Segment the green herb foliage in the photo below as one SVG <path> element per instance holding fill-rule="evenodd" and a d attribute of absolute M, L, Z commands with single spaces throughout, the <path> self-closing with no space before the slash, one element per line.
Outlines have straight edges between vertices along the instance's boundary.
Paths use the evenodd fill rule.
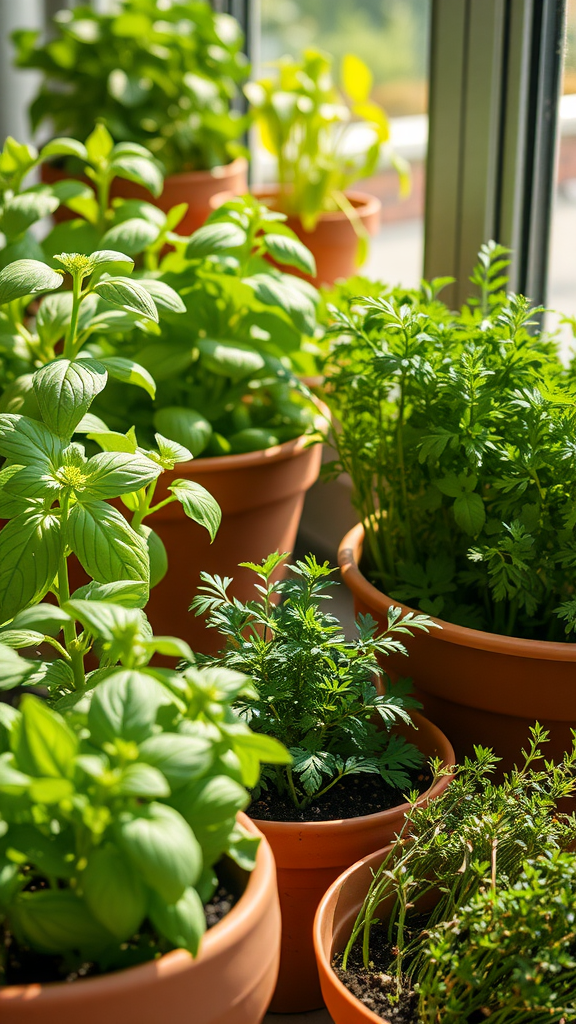
<path fill-rule="evenodd" d="M 127 276 L 114 276 L 114 268 L 129 274 L 133 261 L 124 254 L 105 249 L 89 255 L 61 254 L 57 259 L 72 280 L 72 291 L 44 297 L 37 314 L 52 345 L 63 337 L 63 351 L 29 376 L 23 396 L 27 411 L 0 412 L 0 455 L 6 460 L 0 472 L 0 517 L 10 520 L 0 532 L 0 623 L 6 624 L 52 591 L 61 607 L 70 599 L 67 558 L 73 552 L 90 577 L 104 586 L 131 580 L 148 589 L 166 572 L 166 555 L 160 540 L 142 520 L 168 502 L 179 501 L 188 517 L 204 526 L 213 538 L 220 522 L 220 508 L 204 488 L 188 480 L 173 480 L 167 497 L 154 506 L 155 485 L 161 472 L 191 458 L 190 451 L 157 433 L 154 449 L 139 448 L 133 431 L 122 450 L 104 451 L 88 458 L 84 446 L 73 440 L 73 435 L 99 427 L 89 410 L 96 396 L 104 390 L 109 375 L 153 392 L 155 382 L 145 370 L 129 359 L 96 360 L 82 347 L 99 317 L 130 314 L 157 322 L 160 312 L 146 287 Z M 7 307 L 16 324 L 20 303 L 25 307 L 31 294 L 47 292 L 62 285 L 63 275 L 34 260 L 18 260 L 0 272 L 0 303 Z M 82 656 L 87 646 L 77 638 L 74 621 L 63 621 L 67 663 L 77 689 L 85 683 Z M 107 500 L 120 497 L 133 513 L 131 525 Z M 98 312 L 103 299 L 106 311 Z"/>
<path fill-rule="evenodd" d="M 317 290 L 290 272 L 292 268 L 314 273 L 314 261 L 308 250 L 284 224 L 285 216 L 270 211 L 249 196 L 225 202 L 187 242 L 176 242 L 176 251 L 165 257 L 153 281 L 140 283 L 152 289 L 169 288 L 178 295 L 183 309 L 165 309 L 162 327 L 141 320 L 131 334 L 122 340 L 122 351 L 150 373 L 158 385 L 155 399 L 118 387 L 108 389 L 95 404 L 95 411 L 114 432 L 124 434 L 133 425 L 143 442 L 150 443 L 155 429 L 186 447 L 196 456 L 215 456 L 264 449 L 317 430 L 317 411 L 310 401 L 307 388 L 296 378 L 296 371 L 314 370 L 315 344 L 307 341 L 316 331 Z M 117 342 L 112 333 L 95 339 L 91 349 L 97 357 L 115 354 Z M 285 269 L 279 270 L 264 259 L 269 256 Z"/>
<path fill-rule="evenodd" d="M 156 0 L 123 0 L 114 13 L 100 13 L 90 4 L 59 11 L 52 23 L 54 36 L 46 43 L 39 43 L 39 32 L 26 29 L 12 34 L 17 53 L 17 67 L 39 69 L 44 79 L 29 111 L 33 130 L 49 120 L 55 131 L 83 142 L 97 118 L 102 118 L 116 143 L 138 143 L 162 161 L 167 174 L 224 165 L 244 150 L 237 141 L 246 129 L 246 119 L 232 107 L 240 84 L 245 78 L 249 67 L 242 51 L 243 39 L 238 23 L 230 16 L 213 12 L 209 3 L 202 1 L 165 3 L 160 10 Z"/>
<path fill-rule="evenodd" d="M 202 671 L 192 666 L 181 673 L 147 666 L 155 650 L 174 656 L 191 655 L 186 644 L 174 637 L 154 638 L 141 610 L 94 599 L 90 593 L 54 610 L 82 620 L 104 649 L 103 667 L 88 674 L 84 690 L 47 702 L 26 694 L 17 707 L 0 703 L 0 921 L 23 947 L 40 954 L 61 955 L 63 976 L 89 959 L 105 970 L 128 966 L 179 946 L 196 955 L 206 925 L 202 905 L 210 899 L 217 884 L 214 868 L 225 853 L 248 871 L 254 866 L 258 841 L 236 823 L 236 814 L 250 802 L 247 788 L 257 784 L 261 761 L 287 762 L 288 754 L 274 739 L 255 735 L 236 716 L 232 704 L 250 682 L 240 674 L 218 667 Z M 3 685 L 11 662 L 13 685 L 32 682 L 35 663 L 14 653 L 12 633 L 0 633 L 0 659 Z M 1 943 L 0 984 L 4 970 L 5 943 Z"/>
<path fill-rule="evenodd" d="M 532 730 L 524 762 L 496 783 L 490 779 L 498 761 L 489 749 L 475 748 L 476 757 L 455 768 L 453 781 L 441 797 L 422 807 L 412 806 L 397 842 L 376 872 L 346 950 L 343 965 L 345 970 L 352 945 L 362 941 L 364 965 L 369 968 L 371 930 L 386 927 L 391 951 L 387 972 L 396 978 L 398 993 L 406 983 L 415 987 L 419 998 L 419 1020 L 426 1024 L 439 1020 L 472 1022 L 489 1016 L 500 1024 L 540 1024 L 571 1019 L 576 1008 L 576 972 L 573 904 L 576 891 L 576 857 L 571 851 L 576 839 L 576 816 L 561 813 L 558 805 L 576 791 L 576 742 L 558 766 L 545 760 L 540 749 L 549 735 L 537 724 Z M 429 917 L 422 931 L 422 911 Z"/>
<path fill-rule="evenodd" d="M 378 774 L 392 789 L 409 788 L 411 771 L 423 760 L 416 746 L 391 731 L 398 722 L 411 723 L 410 709 L 421 706 L 411 695 L 411 681 L 403 679 L 394 684 L 385 679 L 385 692 L 378 692 L 374 683 L 380 673 L 376 656 L 406 652 L 400 637 L 433 625 L 426 616 L 409 613 L 402 618 L 399 608 L 390 609 L 387 631 L 377 635 L 375 621 L 369 616 L 360 616 L 357 623 L 358 639 L 347 642 L 337 618 L 319 608 L 333 582 L 329 578 L 332 571 L 327 563 L 319 564 L 312 554 L 290 566 L 293 576 L 280 582 L 273 577 L 286 556 L 275 553 L 260 565 L 241 563 L 258 577 L 259 599 L 243 604 L 226 593 L 232 580 L 201 574 L 204 583 L 192 606 L 199 615 L 209 610 L 208 626 L 217 629 L 227 644 L 215 663 L 250 674 L 257 691 L 237 704 L 242 717 L 259 733 L 275 737 L 289 748 L 294 763 L 265 773 L 264 781 L 301 810 L 320 798 L 345 776 L 362 773 Z"/>
<path fill-rule="evenodd" d="M 365 562 L 371 579 L 394 598 L 458 624 L 521 637 L 557 640 L 576 626 L 573 580 L 576 563 L 576 465 L 573 439 L 576 428 L 573 373 L 563 368 L 554 344 L 539 327 L 539 311 L 520 295 L 506 295 L 508 252 L 492 242 L 482 249 L 472 281 L 480 293 L 456 314 L 437 298 L 446 278 L 423 284 L 419 292 L 368 285 L 363 298 L 354 298 L 365 289 L 359 280 L 332 295 L 327 314 L 334 343 L 327 364 L 327 399 L 341 424 L 333 438 L 339 456 L 331 471 L 351 474 L 354 505 L 366 527 Z"/>
<path fill-rule="evenodd" d="M 277 159 L 281 209 L 300 218 L 306 230 L 313 230 L 322 211 L 341 209 L 349 216 L 364 248 L 366 243 L 365 232 L 344 192 L 357 181 L 372 174 L 376 170 L 384 144 L 389 151 L 389 120 L 382 108 L 370 98 L 372 87 L 372 73 L 358 57 L 348 53 L 343 62 L 341 90 L 336 87 L 332 78 L 332 58 L 319 50 L 307 49 L 300 60 L 284 56 L 277 64 L 277 76 L 248 84 L 244 89 L 255 113 L 263 144 Z M 358 152 L 346 144 L 354 117 L 372 130 L 369 144 Z M 401 191 L 405 195 L 409 188 L 408 166 L 390 151 L 390 155 L 400 175 Z"/>

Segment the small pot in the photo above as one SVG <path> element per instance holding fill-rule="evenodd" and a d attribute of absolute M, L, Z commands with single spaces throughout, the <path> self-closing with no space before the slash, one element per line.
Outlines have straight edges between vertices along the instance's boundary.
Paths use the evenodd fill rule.
<path fill-rule="evenodd" d="M 308 437 L 303 436 L 265 450 L 241 454 L 198 459 L 177 466 L 174 471 L 161 475 L 156 493 L 158 502 L 168 494 L 167 487 L 174 478 L 191 479 L 203 485 L 214 497 L 222 509 L 222 523 L 212 545 L 206 530 L 188 520 L 179 503 L 173 503 L 158 511 L 148 522 L 162 539 L 168 554 L 168 574 L 152 591 L 146 610 L 156 634 L 182 636 L 198 651 L 211 654 L 221 646 L 222 640 L 216 630 L 206 629 L 205 616 L 197 617 L 187 610 L 200 584 L 200 571 L 234 577 L 229 592 L 243 601 L 256 597 L 254 572 L 237 567 L 243 561 L 259 562 L 273 551 L 292 551 L 295 541 L 306 492 L 317 478 L 320 470 L 322 446 L 318 444 L 307 447 Z"/>
<path fill-rule="evenodd" d="M 282 920 L 282 946 L 279 979 L 270 1008 L 273 1012 L 293 1013 L 317 1009 L 323 1005 L 318 974 L 314 958 L 312 928 L 317 905 L 327 888 L 347 866 L 385 843 L 390 842 L 402 827 L 409 804 L 405 803 L 377 813 L 341 820 L 310 822 L 285 822 L 257 820 L 256 824 L 270 842 L 276 860 Z M 402 724 L 396 731 L 414 741 L 427 759 L 438 755 L 446 766 L 454 764 L 454 752 L 449 741 L 434 725 L 415 712 L 413 718 L 418 730 L 417 734 L 410 726 Z M 443 793 L 449 783 L 449 777 L 443 777 L 417 801 L 421 806 Z"/>
<path fill-rule="evenodd" d="M 220 1024 L 260 1024 L 266 1011 L 277 975 L 280 939 L 280 919 L 274 862 L 268 843 L 262 838 L 254 871 L 248 875 L 246 888 L 240 900 L 225 918 L 205 934 L 198 957 L 194 958 L 182 949 L 172 951 L 157 960 L 99 977 L 67 983 L 36 984 L 0 988 L 0 1019 L 3 1024 L 115 1024 L 160 1024 L 163 1020 L 176 1024 Z M 241 815 L 242 824 L 255 836 L 260 833 L 246 815 Z"/>
<path fill-rule="evenodd" d="M 571 729 L 576 721 L 576 643 L 538 641 L 504 636 L 462 627 L 435 618 L 441 628 L 404 638 L 410 656 L 409 670 L 426 713 L 453 738 L 458 760 L 472 754 L 475 743 L 490 746 L 502 760 L 500 769 L 508 771 L 521 757 L 521 749 L 526 747 L 529 727 L 537 721 L 550 732 L 550 741 L 543 749 L 547 758 L 561 758 L 565 750 L 572 748 Z M 359 567 L 364 539 L 364 527 L 359 523 L 342 540 L 339 550 L 339 561 L 343 580 L 353 593 L 356 614 L 368 611 L 383 627 L 387 621 L 388 608 L 399 605 L 405 613 L 413 610 L 383 594 L 365 578 Z M 392 654 L 386 661 L 386 670 L 406 675 L 406 659 Z"/>
<path fill-rule="evenodd" d="M 335 1024 L 389 1024 L 386 1020 L 370 1010 L 348 990 L 333 971 L 331 965 L 334 956 L 345 948 L 373 878 L 373 874 L 380 866 L 393 846 L 388 846 L 357 862 L 336 879 L 322 898 L 315 917 L 313 928 L 313 943 L 322 994 L 325 1004 Z"/>
<path fill-rule="evenodd" d="M 240 156 L 229 164 L 216 167 L 206 171 L 191 171 L 171 175 L 165 179 L 163 192 L 158 198 L 154 198 L 149 191 L 140 185 L 122 178 L 115 178 L 112 184 L 110 194 L 111 198 L 136 199 L 144 200 L 158 207 L 166 213 L 174 206 L 184 202 L 188 204 L 188 211 L 176 230 L 183 235 L 190 234 L 203 224 L 210 211 L 210 199 L 219 192 L 233 192 L 240 195 L 247 191 L 247 160 Z M 66 172 L 51 164 L 46 163 L 41 166 L 41 179 L 46 184 L 52 184 L 70 177 Z M 57 223 L 74 218 L 75 214 L 64 207 L 60 207 L 53 216 Z M 87 184 L 91 184 L 88 179 L 81 177 Z"/>
<path fill-rule="evenodd" d="M 315 279 L 290 267 L 290 272 L 306 279 L 316 286 L 333 284 L 338 278 L 349 278 L 359 271 L 357 260 L 358 237 L 348 217 L 340 210 L 322 213 L 315 228 L 311 231 L 306 230 L 298 216 L 288 216 L 286 223 L 315 256 L 317 272 Z M 370 236 L 377 235 L 380 225 L 381 203 L 377 197 L 358 191 L 346 191 L 345 195 L 357 212 L 364 227 Z M 251 193 L 262 202 L 277 209 L 278 185 L 251 186 Z M 213 198 L 210 204 L 213 210 L 231 197 L 233 189 L 227 195 L 223 194 Z"/>

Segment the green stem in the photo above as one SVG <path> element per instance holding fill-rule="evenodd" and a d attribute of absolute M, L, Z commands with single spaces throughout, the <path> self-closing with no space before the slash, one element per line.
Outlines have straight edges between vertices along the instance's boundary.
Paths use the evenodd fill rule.
<path fill-rule="evenodd" d="M 288 766 L 286 769 L 286 775 L 288 782 L 290 792 L 294 805 L 298 809 L 300 809 L 301 805 L 297 795 L 295 787 L 293 778 L 292 769 Z"/>
<path fill-rule="evenodd" d="M 64 356 L 69 359 L 74 359 L 75 355 L 75 351 L 79 311 L 82 295 L 82 277 L 77 273 L 73 273 L 73 300 L 70 324 L 66 335 L 64 347 Z"/>
<path fill-rule="evenodd" d="M 64 623 L 63 629 L 65 642 L 73 672 L 75 689 L 83 688 L 85 682 L 84 666 L 82 654 L 77 650 L 77 638 L 75 622 L 71 620 Z M 66 549 L 64 545 L 60 555 L 58 571 L 58 599 L 60 607 L 70 599 L 69 581 L 68 577 Z M 69 502 L 70 496 L 68 490 L 65 490 L 61 502 L 61 522 L 64 532 L 67 523 Z"/>
<path fill-rule="evenodd" d="M 98 230 L 102 235 L 106 229 L 106 216 L 109 204 L 109 196 L 111 180 L 105 172 L 97 174 L 97 191 L 99 212 L 98 223 Z"/>
<path fill-rule="evenodd" d="M 152 511 L 151 506 L 157 482 L 155 479 L 149 486 L 140 492 L 140 499 L 139 508 L 134 512 L 131 523 L 132 528 L 137 530 L 147 515 L 173 500 L 172 497 L 163 502 L 160 502 Z"/>

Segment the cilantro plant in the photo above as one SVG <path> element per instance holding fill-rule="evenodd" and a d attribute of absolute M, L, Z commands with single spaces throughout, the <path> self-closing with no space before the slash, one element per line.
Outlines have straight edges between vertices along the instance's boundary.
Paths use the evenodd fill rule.
<path fill-rule="evenodd" d="M 133 263 L 128 256 L 112 251 L 98 251 L 89 256 L 63 253 L 58 260 L 72 278 L 72 290 L 63 296 L 47 295 L 37 313 L 53 344 L 63 338 L 62 354 L 51 353 L 44 365 L 29 377 L 29 415 L 10 411 L 0 413 L 0 454 L 6 460 L 0 472 L 0 517 L 10 520 L 0 531 L 0 623 L 6 623 L 51 591 L 61 607 L 70 599 L 67 558 L 73 552 L 90 578 L 106 586 L 126 579 L 153 586 L 166 571 L 166 555 L 161 541 L 143 521 L 160 506 L 179 500 L 188 516 L 205 527 L 213 539 L 220 520 L 220 508 L 203 487 L 188 480 L 173 480 L 166 498 L 154 505 L 154 491 L 160 472 L 190 458 L 192 453 L 157 433 L 154 449 L 139 448 L 134 434 L 122 450 L 104 451 L 88 458 L 84 446 L 73 439 L 74 434 L 94 427 L 89 411 L 94 398 L 105 388 L 109 374 L 135 385 L 151 388 L 155 384 L 144 369 L 128 359 L 95 360 L 81 347 L 98 317 L 94 305 L 103 300 L 108 306 L 102 317 L 126 311 L 157 321 L 159 308 L 144 284 L 107 273 L 115 268 L 129 272 Z M 0 302 L 14 311 L 20 301 L 62 285 L 62 275 L 34 260 L 19 260 L 0 271 Z M 86 647 L 78 640 L 73 622 L 64 622 L 65 647 L 76 687 L 83 685 L 82 656 Z M 131 523 L 107 501 L 121 496 L 133 514 Z M 169 288 L 163 285 L 158 302 L 174 300 Z"/>
<path fill-rule="evenodd" d="M 364 969 L 385 972 L 391 985 L 391 1006 L 403 991 L 416 991 L 416 1024 L 481 1020 L 487 1017 L 500 1024 L 540 1024 L 570 1020 L 576 1011 L 576 968 L 573 906 L 576 893 L 576 816 L 559 812 L 560 802 L 573 797 L 576 786 L 576 742 L 559 765 L 545 760 L 540 749 L 548 734 L 537 724 L 532 730 L 524 762 L 496 784 L 490 777 L 498 761 L 488 749 L 476 748 L 476 758 L 456 767 L 454 780 L 440 798 L 424 807 L 412 807 L 399 841 L 376 872 L 344 955 L 341 977 L 345 979 L 352 948 L 361 943 Z M 370 941 L 374 928 L 386 928 L 390 960 L 371 965 Z M 423 910 L 422 900 L 435 895 L 432 910 Z M 388 904 L 384 922 L 377 916 L 385 900 Z"/>
<path fill-rule="evenodd" d="M 196 954 L 206 925 L 203 908 L 218 887 L 217 866 L 225 854 L 249 871 L 254 865 L 258 842 L 236 822 L 236 814 L 250 802 L 247 789 L 257 784 L 261 760 L 284 763 L 290 755 L 273 739 L 254 735 L 233 711 L 233 702 L 250 684 L 244 676 L 221 667 L 204 670 L 191 666 L 183 672 L 148 667 L 152 652 L 191 657 L 188 646 L 176 638 L 154 638 L 142 610 L 99 600 L 93 591 L 65 603 L 59 614 L 81 620 L 103 649 L 103 666 L 88 675 L 85 689 L 59 697 L 53 687 L 49 703 L 26 693 L 16 707 L 0 702 L 0 931 L 12 937 L 12 946 L 1 942 L 0 979 L 10 985 L 15 941 L 18 963 L 42 970 L 43 954 L 59 963 L 62 977 L 89 960 L 102 972 L 150 959 L 177 946 Z M 20 657 L 8 644 L 14 642 L 14 630 L 0 632 L 1 686 L 28 685 L 37 677 L 37 662 Z"/>
<path fill-rule="evenodd" d="M 234 106 L 240 84 L 245 80 L 248 70 L 240 27 L 231 16 L 214 12 L 205 0 L 185 0 L 163 4 L 160 10 L 156 0 L 123 0 L 112 13 L 103 13 L 86 4 L 59 11 L 52 20 L 52 34 L 48 42 L 39 42 L 39 32 L 26 29 L 13 33 L 17 67 L 38 69 L 43 81 L 29 111 L 33 131 L 48 121 L 55 131 L 83 142 L 97 118 L 102 118 L 116 143 L 136 143 L 150 150 L 163 164 L 167 175 L 225 164 L 244 151 L 238 141 L 246 129 L 246 119 Z"/>
<path fill-rule="evenodd" d="M 209 612 L 207 625 L 218 630 L 226 645 L 214 663 L 250 674 L 257 692 L 237 702 L 239 713 L 260 734 L 275 737 L 288 747 L 294 762 L 265 772 L 263 785 L 272 787 L 299 811 L 319 800 L 346 776 L 362 773 L 376 774 L 392 789 L 402 790 L 410 786 L 410 772 L 422 763 L 422 756 L 414 745 L 391 731 L 398 722 L 411 722 L 410 709 L 421 706 L 410 694 L 410 680 L 385 681 L 385 692 L 379 694 L 374 683 L 380 672 L 376 658 L 392 651 L 407 654 L 400 637 L 433 625 L 426 616 L 409 613 L 402 618 L 398 607 L 390 611 L 387 631 L 377 636 L 375 621 L 369 616 L 358 616 L 358 639 L 346 642 L 337 618 L 319 608 L 332 584 L 328 562 L 321 564 L 311 555 L 291 566 L 292 578 L 274 582 L 274 572 L 287 556 L 274 553 L 260 565 L 241 563 L 258 577 L 259 599 L 245 604 L 228 596 L 227 589 L 232 580 L 201 574 L 204 584 L 192 605 L 197 614 Z"/>
<path fill-rule="evenodd" d="M 244 90 L 255 113 L 262 143 L 277 160 L 280 210 L 299 217 L 305 229 L 311 232 L 323 212 L 340 209 L 344 211 L 357 231 L 361 233 L 361 225 L 343 191 L 358 181 L 375 173 L 385 145 L 400 175 L 401 191 L 405 195 L 409 188 L 408 166 L 390 151 L 390 123 L 383 109 L 371 99 L 372 75 L 364 63 L 351 53 L 344 58 L 340 90 L 333 83 L 331 56 L 321 51 L 308 48 L 299 61 L 285 56 L 277 63 L 277 76 L 249 83 Z M 350 129 L 354 122 L 363 122 L 368 131 L 369 143 L 356 148 Z"/>
<path fill-rule="evenodd" d="M 132 425 L 145 443 L 150 443 L 155 429 L 188 448 L 196 458 L 264 449 L 304 434 L 316 433 L 318 412 L 295 373 L 313 370 L 317 346 L 311 337 L 317 329 L 315 313 L 319 295 L 312 286 L 289 272 L 292 267 L 313 272 L 315 262 L 307 249 L 285 225 L 283 215 L 268 210 L 250 196 L 227 202 L 210 216 L 206 224 L 162 260 L 159 275 L 138 281 L 144 287 L 160 289 L 168 285 L 180 298 L 186 312 L 166 310 L 161 330 L 149 321 L 141 322 L 122 342 L 122 351 L 150 373 L 158 385 L 155 400 L 119 387 L 109 388 L 97 401 L 93 410 L 112 431 L 125 434 Z M 115 354 L 116 340 L 109 334 L 93 338 L 88 347 L 99 358 Z M 271 265 L 264 257 L 271 257 L 286 270 Z"/>
<path fill-rule="evenodd" d="M 349 472 L 353 483 L 353 502 L 366 529 L 364 558 L 367 575 L 392 598 L 461 625 L 528 638 L 558 640 L 576 628 L 573 576 L 576 565 L 575 504 L 576 465 L 573 439 L 576 427 L 573 374 L 561 365 L 555 343 L 539 328 L 539 314 L 522 295 L 506 294 L 507 251 L 492 242 L 482 248 L 472 279 L 478 293 L 456 314 L 437 298 L 445 279 L 423 284 L 419 292 L 371 285 L 363 298 L 361 281 L 354 296 L 347 287 L 334 293 L 326 311 L 333 343 L 326 367 L 326 397 L 341 426 L 333 434 L 338 457 L 332 472 Z"/>

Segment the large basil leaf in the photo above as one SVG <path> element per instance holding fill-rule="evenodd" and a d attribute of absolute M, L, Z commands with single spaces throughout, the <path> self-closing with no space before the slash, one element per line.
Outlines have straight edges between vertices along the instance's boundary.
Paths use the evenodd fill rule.
<path fill-rule="evenodd" d="M 136 491 L 148 485 L 160 475 L 161 467 L 146 456 L 138 453 L 112 452 L 104 451 L 90 458 L 84 468 L 85 478 L 85 489 L 83 494 L 90 499 L 105 499 Z"/>
<path fill-rule="evenodd" d="M 156 306 L 147 290 L 140 283 L 127 278 L 119 277 L 98 282 L 94 287 L 94 291 L 98 293 L 104 300 L 121 309 L 141 315 L 157 323 L 159 319 Z"/>
<path fill-rule="evenodd" d="M 1 227 L 8 240 L 14 239 L 34 223 L 40 219 L 53 213 L 59 205 L 59 201 L 48 188 L 44 190 L 32 191 L 17 195 L 6 201 L 1 215 Z"/>
<path fill-rule="evenodd" d="M 157 164 L 147 154 L 147 158 L 139 155 L 122 154 L 120 157 L 116 157 L 110 165 L 110 171 L 119 177 L 138 183 L 151 192 L 154 197 L 158 197 L 162 193 L 164 185 L 164 177 Z"/>
<path fill-rule="evenodd" d="M 153 278 L 143 278 L 138 281 L 149 293 L 152 297 L 157 307 L 173 313 L 182 313 L 186 311 L 186 306 L 178 293 L 172 288 L 164 282 Z"/>
<path fill-rule="evenodd" d="M 202 366 L 216 374 L 238 380 L 249 377 L 260 372 L 266 365 L 266 361 L 261 354 L 250 347 L 231 342 L 206 338 L 198 340 L 197 345 L 202 357 Z"/>
<path fill-rule="evenodd" d="M 31 259 L 20 259 L 11 263 L 0 272 L 0 305 L 10 302 L 21 297 L 51 291 L 60 287 L 63 279 L 62 274 L 56 272 L 42 262 Z"/>
<path fill-rule="evenodd" d="M 168 904 L 157 893 L 153 893 L 150 902 L 150 918 L 156 929 L 176 947 L 188 950 L 193 956 L 197 955 L 201 940 L 207 926 L 202 902 L 198 893 L 193 887 L 188 887 L 176 903 Z"/>
<path fill-rule="evenodd" d="M 141 760 L 159 769 L 168 781 L 172 790 L 177 790 L 206 773 L 212 765 L 214 755 L 212 742 L 203 737 L 195 737 L 171 733 L 157 735 L 153 735 L 140 744 L 139 755 Z"/>
<path fill-rule="evenodd" d="M 8 690 L 24 684 L 33 673 L 36 667 L 34 663 L 23 658 L 15 651 L 2 643 L 2 636 L 0 633 L 0 690 Z"/>
<path fill-rule="evenodd" d="M 86 955 L 94 954 L 112 942 L 111 932 L 96 921 L 85 903 L 70 889 L 53 890 L 47 889 L 34 892 L 22 892 L 15 899 L 11 907 L 11 916 L 19 932 L 23 934 L 28 944 L 40 953 L 59 954 L 71 950 L 80 950 Z"/>
<path fill-rule="evenodd" d="M 244 279 L 244 283 L 252 288 L 257 298 L 266 305 L 278 306 L 287 312 L 299 330 L 309 335 L 314 332 L 316 321 L 314 300 L 288 275 L 275 275 L 267 273 L 260 273 Z"/>
<path fill-rule="evenodd" d="M 131 256 L 137 255 L 156 241 L 160 233 L 160 228 L 146 219 L 138 218 L 129 218 L 110 228 L 102 238 L 102 245 L 112 248 L 118 247 Z"/>
<path fill-rule="evenodd" d="M 154 802 L 140 808 L 138 814 L 123 814 L 115 829 L 117 842 L 150 887 L 156 891 L 164 901 L 171 904 L 177 902 L 188 887 L 195 884 L 202 872 L 202 854 L 200 846 L 192 830 L 179 813 L 172 808 L 160 803 Z"/>
<path fill-rule="evenodd" d="M 182 479 L 177 479 L 168 487 L 181 504 L 187 516 L 208 530 L 211 540 L 213 541 L 220 525 L 222 515 L 220 507 L 210 493 L 201 485 L 194 481 Z"/>
<path fill-rule="evenodd" d="M 51 431 L 41 423 L 22 415 L 3 412 L 0 416 L 0 455 L 24 465 L 36 465 L 45 470 L 58 463 L 64 447 L 63 442 Z"/>
<path fill-rule="evenodd" d="M 42 700 L 30 695 L 25 695 L 20 703 L 21 719 L 18 727 L 11 736 L 11 744 L 18 767 L 30 776 L 42 778 L 72 778 L 75 770 L 75 758 L 78 751 L 78 739 L 62 717 Z"/>
<path fill-rule="evenodd" d="M 155 411 L 153 419 L 154 425 L 159 432 L 170 439 L 184 446 L 196 457 L 205 449 L 209 442 L 212 434 L 212 426 L 206 418 L 194 410 L 178 406 L 168 406 Z"/>
<path fill-rule="evenodd" d="M 60 521 L 52 514 L 34 510 L 25 512 L 8 522 L 0 532 L 0 622 L 6 622 L 32 602 L 41 600 L 51 586 L 57 574 L 62 543 Z"/>
<path fill-rule="evenodd" d="M 35 371 L 33 384 L 43 419 L 47 426 L 63 439 L 69 439 L 96 396 L 104 389 L 107 379 L 107 373 L 105 367 L 95 360 L 78 360 L 74 361 L 64 358 L 60 358 Z"/>
<path fill-rule="evenodd" d="M 114 356 L 101 358 L 101 362 L 111 376 L 123 382 L 143 388 L 154 400 L 156 392 L 156 387 L 154 379 L 146 369 L 131 359 Z"/>
<path fill-rule="evenodd" d="M 202 226 L 193 234 L 186 249 L 186 259 L 197 259 L 214 254 L 233 253 L 239 248 L 245 245 L 247 241 L 247 232 L 238 225 L 228 222 L 217 222 Z"/>
<path fill-rule="evenodd" d="M 92 741 L 99 745 L 105 742 L 113 742 L 118 738 L 139 743 L 150 736 L 159 708 L 166 698 L 161 685 L 148 673 L 125 669 L 116 671 L 97 685 L 93 696 L 88 717 L 88 725 L 91 731 Z"/>
<path fill-rule="evenodd" d="M 145 542 L 129 525 L 120 513 L 104 501 L 91 501 L 73 506 L 68 521 L 68 542 L 88 574 L 100 583 L 107 583 L 128 579 L 149 581 L 149 561 Z"/>
<path fill-rule="evenodd" d="M 307 247 L 296 237 L 290 234 L 272 232 L 265 234 L 264 243 L 269 254 L 279 263 L 295 267 L 301 271 L 314 277 L 316 273 L 316 263 L 313 255 Z"/>
<path fill-rule="evenodd" d="M 146 889 L 141 879 L 117 847 L 110 842 L 95 849 L 89 856 L 87 865 L 82 874 L 82 886 L 85 900 L 95 918 L 121 941 L 131 938 L 137 931 L 146 915 L 148 899 Z"/>

